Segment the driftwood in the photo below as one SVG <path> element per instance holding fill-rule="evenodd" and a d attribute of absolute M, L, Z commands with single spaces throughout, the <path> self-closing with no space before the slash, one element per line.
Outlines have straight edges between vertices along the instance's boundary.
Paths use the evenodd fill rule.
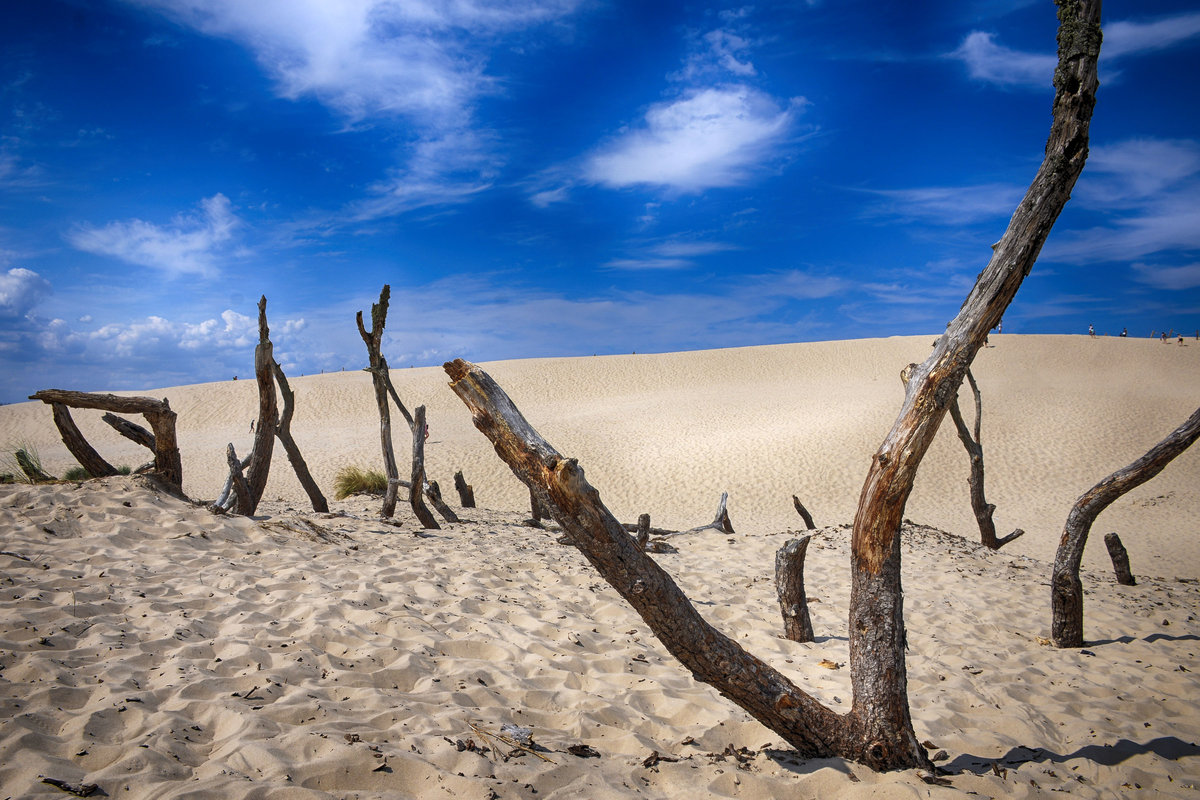
<path fill-rule="evenodd" d="M 654 536 L 673 536 L 715 530 L 721 533 L 735 533 L 730 521 L 727 509 L 728 493 L 722 493 L 714 520 L 709 523 L 683 531 L 653 527 L 648 528 L 648 534 Z M 639 516 L 639 523 L 624 523 L 623 526 L 626 531 L 637 534 L 640 529 L 641 520 Z M 551 515 L 547 512 L 542 512 L 547 518 Z"/>
<path fill-rule="evenodd" d="M 284 448 L 291 465 L 308 496 L 314 511 L 322 513 L 328 512 L 328 502 L 314 480 L 304 459 L 291 434 L 290 426 L 294 411 L 294 394 L 284 372 L 278 362 L 272 360 L 272 372 L 283 399 L 283 410 L 276 426 L 276 434 Z"/>
<path fill-rule="evenodd" d="M 388 386 L 390 382 L 387 363 L 381 352 L 381 343 L 390 297 L 390 286 L 385 284 L 381 291 L 379 302 L 372 305 L 372 327 L 369 332 L 364 328 L 362 311 L 356 313 L 357 327 L 368 351 L 369 363 L 367 370 L 371 375 L 380 417 L 380 433 L 385 472 L 388 482 L 381 513 L 384 518 L 394 517 L 399 485 L 399 474 L 394 453 L 388 404 Z M 410 497 L 420 492 L 410 491 Z"/>
<path fill-rule="evenodd" d="M 1052 639 L 1056 647 L 1083 647 L 1083 591 L 1079 574 L 1083 552 L 1093 522 L 1102 511 L 1127 492 L 1148 481 L 1200 437 L 1200 407 L 1186 421 L 1139 459 L 1105 478 L 1078 498 L 1068 515 L 1054 561 L 1052 577 Z"/>
<path fill-rule="evenodd" d="M 155 472 L 167 487 L 173 491 L 182 494 L 182 465 L 177 443 L 175 424 L 177 416 L 165 399 L 161 401 L 146 397 L 121 397 L 109 394 L 97 394 L 55 389 L 39 391 L 29 398 L 49 404 L 59 403 L 72 408 L 91 408 L 118 413 L 141 413 L 149 423 L 153 432 L 155 459 Z"/>
<path fill-rule="evenodd" d="M 14 457 L 18 465 L 29 481 L 33 483 L 44 483 L 56 481 L 55 477 L 46 473 L 40 469 L 34 460 L 25 449 L 19 449 L 14 452 Z"/>
<path fill-rule="evenodd" d="M 426 484 L 424 465 L 424 436 L 415 434 L 418 429 L 423 431 L 425 420 L 425 406 L 420 406 L 415 409 L 412 443 L 412 461 L 411 484 L 409 494 L 411 508 L 424 529 L 439 529 L 440 527 L 433 515 L 425 505 L 422 498 Z"/>
<path fill-rule="evenodd" d="M 252 506 L 252 499 L 250 489 L 242 471 L 250 461 L 249 456 L 244 463 L 238 460 L 233 443 L 228 443 L 227 448 L 227 463 L 229 471 L 226 488 L 221 497 L 208 508 L 215 512 L 221 513 L 232 508 L 246 508 Z M 226 498 L 232 490 L 232 499 Z"/>
<path fill-rule="evenodd" d="M 60 403 L 52 403 L 53 418 L 64 444 L 88 474 L 94 478 L 116 475 L 118 471 L 108 462 L 89 444 L 76 425 L 67 406 Z"/>
<path fill-rule="evenodd" d="M 816 528 L 812 516 L 799 499 L 797 495 L 792 496 L 794 507 L 804 522 L 808 530 L 813 530 Z"/>
<path fill-rule="evenodd" d="M 267 484 L 273 451 L 278 410 L 273 371 L 273 346 L 270 340 L 266 317 L 266 297 L 261 295 L 258 305 L 259 341 L 254 353 L 255 373 L 259 399 L 259 410 L 250 462 L 246 472 L 246 482 L 249 492 L 249 502 L 244 504 L 240 498 L 234 506 L 235 513 L 248 516 L 254 514 L 263 495 Z"/>
<path fill-rule="evenodd" d="M 154 435 L 144 427 L 111 413 L 105 413 L 101 418 L 103 422 L 107 423 L 123 436 L 153 451 L 157 448 Z"/>
<path fill-rule="evenodd" d="M 777 593 L 784 625 L 784 634 L 787 639 L 797 642 L 813 642 L 814 635 L 805 592 L 803 575 L 806 552 L 811 536 L 804 537 L 790 540 L 777 551 L 775 559 L 775 576 Z"/>
<path fill-rule="evenodd" d="M 440 488 L 437 481 L 427 481 L 425 489 L 425 493 L 430 502 L 446 522 L 457 523 L 461 521 L 457 515 L 443 500 Z"/>
<path fill-rule="evenodd" d="M 459 495 L 461 508 L 475 508 L 476 505 L 472 486 L 466 483 L 463 473 L 460 469 L 454 476 L 454 482 L 455 488 Z"/>
<path fill-rule="evenodd" d="M 238 497 L 234 493 L 234 473 L 240 474 L 249 466 L 252 456 L 248 456 L 239 462 L 237 470 L 231 468 L 221 492 L 218 497 L 209 508 L 214 511 L 219 509 L 222 512 L 233 510 Z M 247 492 L 247 500 L 249 496 Z"/>
<path fill-rule="evenodd" d="M 1117 582 L 1122 585 L 1135 586 L 1136 581 L 1131 571 L 1128 553 L 1117 533 L 1111 532 L 1104 535 L 1104 541 L 1113 564 Z"/>
<path fill-rule="evenodd" d="M 527 423 L 501 389 L 483 371 L 461 360 L 445 364 L 455 392 L 473 412 L 474 422 L 517 476 L 543 498 L 568 536 L 612 586 L 630 603 L 664 645 L 700 680 L 709 683 L 795 747 L 805 757 L 842 756 L 878 770 L 933 767 L 914 731 L 908 704 L 901 571 L 900 525 L 917 471 L 971 363 L 1029 273 L 1087 158 L 1089 121 L 1094 107 L 1101 34 L 1099 0 L 1059 0 L 1058 62 L 1051 128 L 1042 165 L 967 298 L 928 359 L 913 372 L 898 418 L 872 459 L 855 517 L 851 549 L 850 662 L 853 701 L 848 714 L 835 713 L 706 623 L 671 579 L 634 541 L 603 505 L 574 459 L 564 459 Z"/>

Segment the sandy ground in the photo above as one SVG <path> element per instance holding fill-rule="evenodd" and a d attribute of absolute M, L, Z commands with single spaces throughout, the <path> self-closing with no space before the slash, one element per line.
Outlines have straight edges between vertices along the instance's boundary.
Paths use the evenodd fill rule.
<path fill-rule="evenodd" d="M 463 513 L 466 521 L 422 536 L 403 503 L 394 526 L 378 519 L 378 499 L 358 497 L 335 503 L 333 515 L 314 515 L 278 447 L 266 502 L 255 519 L 217 517 L 131 478 L 0 491 L 0 797 L 62 797 L 44 778 L 95 785 L 112 797 L 862 797 L 1041 796 L 1060 791 L 1087 797 L 1200 795 L 1200 717 L 1195 713 L 1200 563 L 1200 452 L 1190 452 L 1100 516 L 1085 563 L 1087 649 L 1064 652 L 1048 647 L 1048 563 L 1074 497 L 1151 446 L 1192 413 L 1200 396 L 1200 347 L 1136 340 L 1000 336 L 977 359 L 989 493 L 1001 534 L 1020 526 L 1028 535 L 997 554 L 980 549 L 966 493 L 967 458 L 948 420 L 920 475 L 907 515 L 905 575 L 910 695 L 918 735 L 942 751 L 952 786 L 928 786 L 912 773 L 880 775 L 841 760 L 799 760 L 780 739 L 678 666 L 615 593 L 553 532 L 522 527 L 528 493 L 498 461 L 437 369 L 394 371 L 401 398 L 430 408 L 429 472 L 449 491 L 453 470 L 463 469 L 484 508 Z M 648 510 L 657 526 L 689 527 L 709 521 L 724 490 L 737 534 L 700 533 L 676 539 L 680 552 L 657 557 L 709 619 L 836 709 L 849 705 L 849 687 L 846 664 L 848 523 L 870 458 L 900 407 L 899 368 L 926 355 L 932 336 L 690 353 L 508 362 L 485 365 L 551 444 L 580 460 L 605 500 L 622 519 Z M 378 465 L 378 422 L 366 374 L 293 377 L 299 400 L 294 433 L 324 489 L 342 465 Z M 153 390 L 177 411 L 187 493 L 210 500 L 221 487 L 224 443 L 248 451 L 256 400 L 252 381 Z M 807 580 L 818 641 L 803 646 L 782 639 L 772 579 L 774 553 L 801 524 L 790 504 L 795 492 L 824 526 L 809 551 Z M 52 473 L 72 465 L 41 403 L 0 407 L 0 442 L 31 441 Z M 111 462 L 137 465 L 146 453 L 107 430 L 96 412 L 76 412 L 82 429 Z M 1099 536 L 1118 530 L 1130 551 L 1139 586 L 1116 586 Z M 531 729 L 537 755 L 491 740 L 507 723 Z M 643 766 L 652 751 L 678 760 Z M 595 759 L 569 753 L 576 744 L 594 749 Z"/>

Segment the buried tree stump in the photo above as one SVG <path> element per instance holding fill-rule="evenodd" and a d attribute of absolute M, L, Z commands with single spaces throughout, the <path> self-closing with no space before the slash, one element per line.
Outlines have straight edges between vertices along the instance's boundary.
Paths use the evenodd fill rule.
<path fill-rule="evenodd" d="M 806 551 L 811 536 L 807 535 L 801 538 L 789 540 L 776 554 L 775 563 L 776 588 L 784 625 L 784 634 L 787 639 L 797 642 L 813 642 L 814 636 L 804 586 L 803 574 Z"/>
<path fill-rule="evenodd" d="M 1117 582 L 1122 585 L 1135 586 L 1136 581 L 1131 571 L 1128 554 L 1117 533 L 1111 532 L 1104 536 L 1104 541 L 1114 566 Z"/>

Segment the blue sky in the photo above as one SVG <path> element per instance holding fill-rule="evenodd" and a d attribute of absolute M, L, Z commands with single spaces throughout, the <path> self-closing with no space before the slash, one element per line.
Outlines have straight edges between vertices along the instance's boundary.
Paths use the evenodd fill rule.
<path fill-rule="evenodd" d="M 18 0 L 5 4 L 0 53 L 0 401 L 17 401 L 39 388 L 138 389 L 251 374 L 257 297 L 265 293 L 277 358 L 292 375 L 362 367 L 366 353 L 353 321 L 390 282 L 393 300 L 383 351 L 394 367 L 504 358 L 662 351 L 939 332 L 956 311 L 1039 163 L 1048 128 L 1057 19 L 1050 1 L 956 0 L 912 4 L 817 1 L 740 5 L 584 0 Z M 1091 157 L 1072 199 L 1005 320 L 1005 333 L 1113 333 L 1200 328 L 1200 13 L 1193 2 L 1108 2 Z"/>

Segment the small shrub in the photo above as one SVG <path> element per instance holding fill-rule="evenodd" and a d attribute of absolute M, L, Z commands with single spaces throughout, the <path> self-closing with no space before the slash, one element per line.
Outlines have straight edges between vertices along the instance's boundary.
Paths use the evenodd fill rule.
<path fill-rule="evenodd" d="M 77 482 L 89 480 L 93 476 L 83 467 L 77 465 L 66 470 L 63 475 L 63 481 Z"/>
<path fill-rule="evenodd" d="M 355 494 L 382 494 L 386 492 L 387 486 L 386 476 L 376 470 L 364 470 L 356 466 L 347 466 L 338 471 L 334 482 L 335 498 L 340 500 Z"/>
<path fill-rule="evenodd" d="M 14 482 L 25 483 L 33 483 L 20 465 L 17 454 L 24 456 L 37 472 L 45 473 L 36 446 L 25 440 L 18 440 L 8 443 L 0 454 L 0 470 L 14 478 Z"/>
<path fill-rule="evenodd" d="M 132 474 L 132 468 L 128 465 L 118 465 L 116 468 L 118 474 L 127 476 Z"/>

